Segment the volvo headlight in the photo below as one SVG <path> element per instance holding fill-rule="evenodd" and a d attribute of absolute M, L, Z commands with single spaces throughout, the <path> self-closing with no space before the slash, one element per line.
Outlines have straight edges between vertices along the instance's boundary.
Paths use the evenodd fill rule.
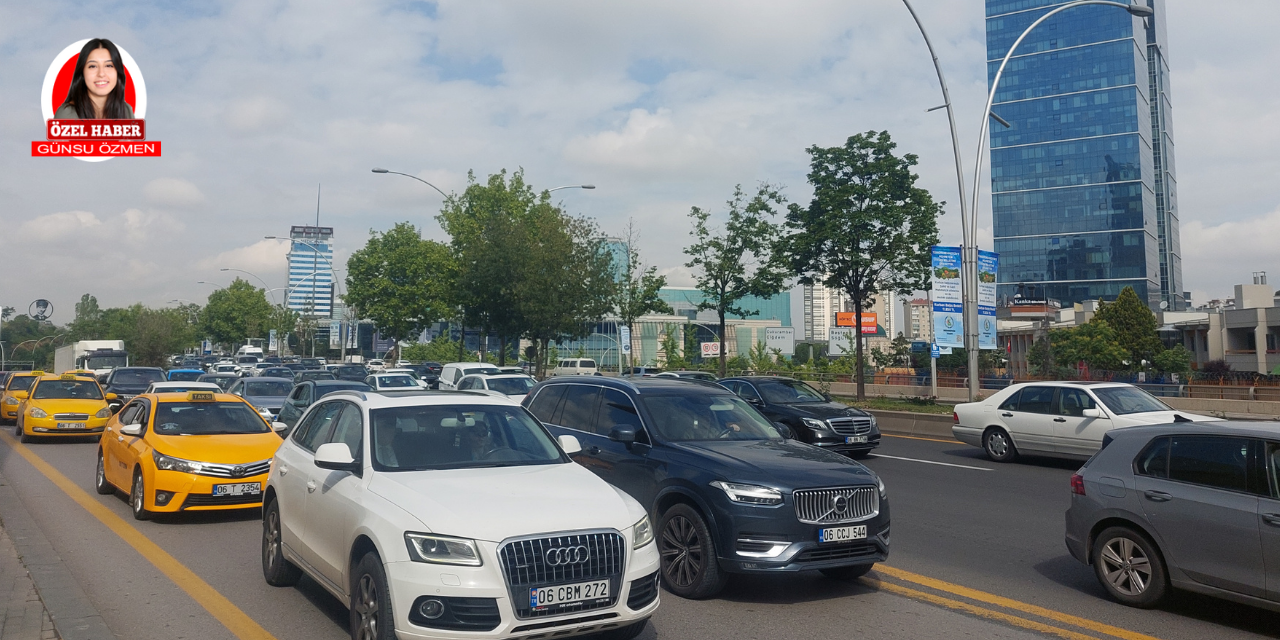
<path fill-rule="evenodd" d="M 110 407 L 109 406 L 101 409 L 95 415 L 96 418 L 110 418 L 112 414 Z"/>
<path fill-rule="evenodd" d="M 887 497 L 887 491 L 886 486 L 881 478 L 877 475 L 877 479 L 879 494 L 880 498 L 883 499 Z"/>
<path fill-rule="evenodd" d="M 20 401 L 15 397 L 12 396 L 5 398 L 4 404 L 14 406 L 20 404 Z"/>
<path fill-rule="evenodd" d="M 821 431 L 826 431 L 831 429 L 825 421 L 811 418 L 802 418 L 802 423 L 809 428 Z"/>
<path fill-rule="evenodd" d="M 720 481 L 713 481 L 711 485 L 724 491 L 731 501 L 739 503 L 757 505 L 777 505 L 782 503 L 782 496 L 780 491 L 772 488 L 754 485 L 733 483 Z"/>
<path fill-rule="evenodd" d="M 477 545 L 473 540 L 407 532 L 404 535 L 411 559 L 418 562 L 455 565 L 478 566 L 482 564 Z"/>
<path fill-rule="evenodd" d="M 37 407 L 33 407 L 29 413 L 30 417 L 35 418 L 47 418 L 48 414 L 44 411 Z"/>
<path fill-rule="evenodd" d="M 158 452 L 153 450 L 153 458 L 158 470 L 173 471 L 195 474 L 201 473 L 204 465 L 200 462 L 190 461 L 163 455 Z"/>
<path fill-rule="evenodd" d="M 632 526 L 633 542 L 633 549 L 639 549 L 653 542 L 654 538 L 654 534 L 650 520 L 647 515 Z"/>

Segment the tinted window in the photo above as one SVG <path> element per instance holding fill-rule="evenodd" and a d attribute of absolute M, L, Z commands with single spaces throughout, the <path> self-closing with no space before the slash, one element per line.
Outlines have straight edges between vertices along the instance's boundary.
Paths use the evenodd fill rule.
<path fill-rule="evenodd" d="M 1017 411 L 1035 413 L 1052 413 L 1052 404 L 1055 388 L 1044 386 L 1033 386 L 1022 389 L 1020 396 Z"/>
<path fill-rule="evenodd" d="M 760 395 L 752 385 L 747 383 L 739 383 L 738 394 L 742 397 L 748 400 L 761 400 Z"/>
<path fill-rule="evenodd" d="M 998 407 L 1003 411 L 1016 411 L 1018 406 L 1018 401 L 1021 394 L 1021 390 L 1016 391 Z"/>
<path fill-rule="evenodd" d="M 37 385 L 32 393 L 32 399 L 73 399 L 102 400 L 103 398 L 100 388 L 96 382 L 76 380 L 44 380 Z"/>
<path fill-rule="evenodd" d="M 169 381 L 196 381 L 202 374 L 198 371 L 171 371 L 169 374 Z"/>
<path fill-rule="evenodd" d="M 1083 413 L 1084 409 L 1092 409 L 1096 408 L 1096 404 L 1091 396 L 1085 390 L 1070 388 L 1060 388 L 1058 396 L 1058 414 L 1066 416 L 1083 417 Z"/>
<path fill-rule="evenodd" d="M 420 405 L 371 410 L 370 415 L 372 426 L 372 446 L 375 468 L 381 471 L 390 471 L 561 463 L 565 460 L 544 429 L 522 407 L 497 405 Z"/>
<path fill-rule="evenodd" d="M 10 379 L 8 383 L 7 389 L 14 391 L 25 391 L 29 390 L 36 380 L 36 376 L 18 376 Z"/>
<path fill-rule="evenodd" d="M 350 382 L 348 383 L 326 384 L 322 386 L 317 385 L 318 398 L 338 391 L 346 390 L 361 391 L 372 391 L 371 387 L 363 383 L 357 382 Z"/>
<path fill-rule="evenodd" d="M 139 403 L 132 403 L 124 408 L 120 413 L 120 417 L 119 421 L 121 425 L 126 425 L 138 423 L 137 417 L 142 405 Z"/>
<path fill-rule="evenodd" d="M 252 409 L 242 402 L 203 402 L 183 403 L 163 402 L 158 405 L 154 430 L 157 435 L 198 435 L 266 433 L 270 430 L 262 418 Z"/>
<path fill-rule="evenodd" d="M 579 368 L 596 368 L 596 364 L 594 360 L 580 360 L 578 364 Z"/>
<path fill-rule="evenodd" d="M 643 430 L 636 408 L 630 399 L 622 392 L 612 389 L 605 389 L 600 407 L 600 416 L 598 422 L 598 432 L 607 435 L 614 427 L 619 425 L 633 427 L 638 434 Z"/>
<path fill-rule="evenodd" d="M 529 406 L 529 410 L 540 420 L 547 423 L 551 423 L 555 412 L 564 394 L 566 386 L 562 385 L 552 385 L 540 390 Z"/>
<path fill-rule="evenodd" d="M 701 394 L 674 396 L 646 396 L 643 401 L 654 422 L 654 429 L 665 438 L 674 441 L 713 440 L 761 440 L 782 438 L 778 431 L 752 407 L 739 397 L 725 394 Z"/>
<path fill-rule="evenodd" d="M 418 388 L 416 381 L 411 377 L 407 375 L 388 375 L 377 377 L 380 388 Z"/>
<path fill-rule="evenodd" d="M 1269 470 L 1271 490 L 1271 497 L 1280 498 L 1280 444 L 1271 443 L 1268 445 L 1270 459 Z"/>
<path fill-rule="evenodd" d="M 476 379 L 467 377 L 460 381 L 457 385 L 457 389 L 462 390 L 468 390 L 473 388 Z"/>
<path fill-rule="evenodd" d="M 507 395 L 513 395 L 526 394 L 536 382 L 531 378 L 525 378 L 494 378 L 487 381 L 489 390 L 495 391 Z"/>
<path fill-rule="evenodd" d="M 268 397 L 282 397 L 288 395 L 293 386 L 291 381 L 281 380 L 256 380 L 254 381 L 245 381 L 243 388 L 243 395 L 247 396 Z"/>
<path fill-rule="evenodd" d="M 293 391 L 290 396 L 290 399 L 296 401 L 303 399 L 307 392 L 308 386 L 306 385 L 298 385 Z"/>
<path fill-rule="evenodd" d="M 153 382 L 163 381 L 164 377 L 161 371 L 157 370 L 116 370 L 115 375 L 111 379 L 113 384 L 138 385 L 144 385 Z"/>
<path fill-rule="evenodd" d="M 817 402 L 825 402 L 825 398 L 818 392 L 803 382 L 796 380 L 779 379 L 758 383 L 759 391 L 769 403 L 782 404 L 791 404 Z"/>
<path fill-rule="evenodd" d="M 1148 445 L 1138 457 L 1135 463 L 1136 474 L 1161 478 L 1168 478 L 1169 438 L 1159 438 Z"/>
<path fill-rule="evenodd" d="M 1242 491 L 1247 491 L 1247 467 L 1249 439 L 1207 436 L 1176 436 L 1172 438 L 1169 462 L 1169 479 L 1223 489 Z"/>
<path fill-rule="evenodd" d="M 319 405 L 309 414 L 305 423 L 294 433 L 294 439 L 297 444 L 310 451 L 314 451 L 327 435 L 334 419 L 345 403 L 335 402 Z"/>
<path fill-rule="evenodd" d="M 353 459 L 361 459 L 362 450 L 361 446 L 363 430 L 362 412 L 357 406 L 346 403 L 341 403 L 345 406 L 336 422 L 332 435 L 327 442 L 340 442 L 347 445 Z"/>
<path fill-rule="evenodd" d="M 1146 392 L 1135 387 L 1102 387 L 1093 390 L 1103 404 L 1115 414 L 1123 415 L 1136 413 L 1173 410 L 1171 408 Z"/>
<path fill-rule="evenodd" d="M 566 397 L 557 419 L 560 426 L 572 429 L 590 432 L 594 431 L 593 421 L 600 388 L 595 386 L 581 385 L 568 385 L 569 389 L 566 393 Z"/>

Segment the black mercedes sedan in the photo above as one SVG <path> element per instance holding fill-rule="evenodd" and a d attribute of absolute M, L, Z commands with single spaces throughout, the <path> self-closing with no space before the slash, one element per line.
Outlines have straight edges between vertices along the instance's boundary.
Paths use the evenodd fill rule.
<path fill-rule="evenodd" d="M 646 506 L 655 525 L 662 565 L 662 584 L 678 596 L 697 599 L 716 595 L 732 573 L 771 573 L 817 570 L 834 579 L 852 579 L 867 573 L 874 563 L 886 560 L 889 552 L 889 506 L 883 482 L 871 471 L 851 458 L 788 438 L 756 408 L 718 384 L 660 378 L 554 377 L 532 388 L 523 403 L 555 436 L 574 435 L 583 446 L 573 459 Z"/>
<path fill-rule="evenodd" d="M 721 379 L 719 383 L 737 394 L 761 411 L 769 420 L 787 425 L 804 442 L 857 457 L 864 456 L 880 444 L 881 434 L 875 417 L 869 413 L 832 400 L 803 381 L 783 377 L 751 376 Z"/>

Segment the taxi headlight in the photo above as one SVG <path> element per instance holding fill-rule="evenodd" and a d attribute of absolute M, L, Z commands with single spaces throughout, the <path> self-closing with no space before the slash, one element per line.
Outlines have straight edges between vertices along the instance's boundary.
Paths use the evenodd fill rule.
<path fill-rule="evenodd" d="M 44 411 L 37 407 L 33 407 L 29 413 L 30 417 L 35 418 L 47 418 L 48 414 Z"/>
<path fill-rule="evenodd" d="M 654 536 L 652 526 L 649 518 L 646 514 L 641 520 L 634 524 L 632 528 L 633 540 L 633 549 L 639 549 L 653 542 Z"/>
<path fill-rule="evenodd" d="M 754 485 L 734 483 L 719 481 L 715 481 L 709 484 L 724 491 L 730 500 L 737 503 L 768 506 L 781 504 L 783 500 L 780 491 L 773 488 Z"/>
<path fill-rule="evenodd" d="M 404 535 L 411 559 L 418 562 L 472 566 L 481 566 L 482 562 L 476 544 L 473 540 L 407 532 Z"/>
<path fill-rule="evenodd" d="M 185 460 L 164 455 L 158 452 L 153 450 L 153 459 L 158 470 L 173 471 L 196 474 L 200 473 L 203 469 L 203 464 L 199 462 Z"/>
<path fill-rule="evenodd" d="M 20 404 L 20 401 L 15 397 L 12 396 L 5 398 L 4 404 L 14 406 Z"/>
<path fill-rule="evenodd" d="M 95 415 L 96 418 L 110 418 L 112 414 L 110 407 L 109 406 L 101 409 Z"/>

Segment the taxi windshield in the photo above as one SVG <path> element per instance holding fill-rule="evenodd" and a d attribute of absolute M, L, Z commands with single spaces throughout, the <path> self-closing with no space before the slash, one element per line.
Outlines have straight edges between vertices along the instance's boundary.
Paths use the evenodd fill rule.
<path fill-rule="evenodd" d="M 36 380 L 36 376 L 15 376 L 10 379 L 7 389 L 10 391 L 25 391 L 29 390 Z"/>
<path fill-rule="evenodd" d="M 98 383 L 85 380 L 44 380 L 37 384 L 32 394 L 32 399 L 39 400 L 45 399 L 80 400 L 102 400 L 103 396 Z"/>
<path fill-rule="evenodd" d="M 247 405 L 241 402 L 160 402 L 157 408 L 154 423 L 154 430 L 157 435 L 198 435 L 251 434 L 268 433 L 270 429 L 261 417 Z"/>
<path fill-rule="evenodd" d="M 247 396 L 262 397 L 269 397 L 288 396 L 292 388 L 292 381 L 280 380 L 264 380 L 245 382 L 243 389 L 243 395 Z"/>

